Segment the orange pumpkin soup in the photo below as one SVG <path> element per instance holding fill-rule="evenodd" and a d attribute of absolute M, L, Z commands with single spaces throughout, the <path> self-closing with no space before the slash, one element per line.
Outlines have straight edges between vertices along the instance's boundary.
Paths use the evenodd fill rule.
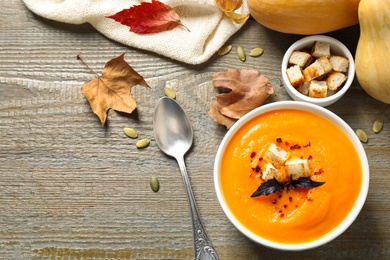
<path fill-rule="evenodd" d="M 312 113 L 298 110 L 283 109 L 265 113 L 256 117 L 248 122 L 233 135 L 223 154 L 220 170 L 220 180 L 222 192 L 228 206 L 237 219 L 252 232 L 274 242 L 295 244 L 309 242 L 319 238 L 336 228 L 349 212 L 357 200 L 362 183 L 362 167 L 357 153 L 352 143 L 344 133 L 334 124 L 328 120 Z M 265 153 L 272 143 L 288 153 L 288 158 L 297 158 L 305 160 L 309 167 L 311 180 L 325 183 L 319 187 L 286 189 L 280 192 L 254 197 L 250 197 L 264 181 L 263 176 L 266 160 Z"/>

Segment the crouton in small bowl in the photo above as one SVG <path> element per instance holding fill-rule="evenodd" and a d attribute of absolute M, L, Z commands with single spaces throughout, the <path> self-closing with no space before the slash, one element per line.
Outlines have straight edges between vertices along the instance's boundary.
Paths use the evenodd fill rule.
<path fill-rule="evenodd" d="M 325 35 L 308 36 L 299 40 L 290 46 L 283 57 L 282 66 L 282 79 L 286 90 L 292 99 L 311 103 L 325 107 L 331 105 L 342 97 L 352 84 L 355 74 L 355 66 L 353 57 L 351 53 L 345 45 L 336 39 Z"/>
<path fill-rule="evenodd" d="M 352 129 L 339 117 L 327 109 L 310 103 L 299 101 L 280 101 L 264 105 L 248 113 L 232 126 L 223 139 L 218 149 L 214 165 L 214 184 L 218 200 L 225 214 L 234 226 L 250 239 L 262 245 L 279 250 L 298 251 L 315 248 L 330 242 L 344 232 L 354 221 L 360 212 L 365 202 L 369 186 L 369 165 L 363 146 Z"/>

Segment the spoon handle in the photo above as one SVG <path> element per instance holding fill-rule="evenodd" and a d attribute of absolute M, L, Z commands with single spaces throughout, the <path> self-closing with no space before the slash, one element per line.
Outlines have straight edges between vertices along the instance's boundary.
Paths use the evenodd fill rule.
<path fill-rule="evenodd" d="M 202 222 L 198 212 L 190 183 L 185 165 L 184 159 L 183 157 L 179 157 L 175 159 L 177 159 L 182 176 L 185 188 L 189 202 L 192 221 L 193 233 L 194 237 L 195 257 L 196 260 L 218 260 L 219 258 L 215 250 L 212 245 L 211 241 L 208 236 L 205 228 Z"/>

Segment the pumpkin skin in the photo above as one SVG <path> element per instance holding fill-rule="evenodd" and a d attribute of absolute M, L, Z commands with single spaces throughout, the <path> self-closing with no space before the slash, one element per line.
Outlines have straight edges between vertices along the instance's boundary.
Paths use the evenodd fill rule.
<path fill-rule="evenodd" d="M 390 60 L 390 0 L 383 0 L 379 1 L 375 0 L 362 0 L 359 6 L 360 36 L 355 55 L 355 60 L 356 76 L 362 88 L 372 97 L 385 103 L 390 104 L 390 74 L 388 69 L 388 65 Z"/>
<path fill-rule="evenodd" d="M 351 26 L 358 23 L 358 7 L 360 0 L 273 0 L 247 0 L 247 2 L 250 13 L 255 20 L 267 28 L 280 32 L 294 34 L 308 35 L 313 34 L 320 34 L 333 31 Z"/>

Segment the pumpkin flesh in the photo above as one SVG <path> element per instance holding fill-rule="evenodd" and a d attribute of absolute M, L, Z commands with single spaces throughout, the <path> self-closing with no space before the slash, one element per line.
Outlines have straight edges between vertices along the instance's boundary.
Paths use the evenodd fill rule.
<path fill-rule="evenodd" d="M 390 74 L 388 71 L 388 64 L 390 60 L 390 0 L 372 1 L 362 0 L 359 6 L 360 36 L 356 51 L 355 59 L 356 73 L 358 81 L 363 89 L 372 97 L 385 103 L 390 104 Z"/>
<path fill-rule="evenodd" d="M 280 32 L 286 33 L 307 35 L 324 33 L 348 27 L 358 23 L 358 8 L 359 0 L 330 0 L 326 1 L 312 0 L 305 1 L 299 0 L 247 0 L 248 8 L 253 18 L 261 24 L 270 29 Z"/>

